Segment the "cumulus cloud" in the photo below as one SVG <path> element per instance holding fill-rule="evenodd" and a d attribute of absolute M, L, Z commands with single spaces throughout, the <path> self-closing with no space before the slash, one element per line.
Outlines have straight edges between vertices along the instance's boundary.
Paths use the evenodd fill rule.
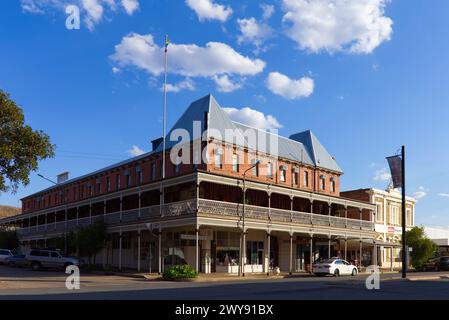
<path fill-rule="evenodd" d="M 121 2 L 123 7 L 124 7 L 128 15 L 132 15 L 135 11 L 139 9 L 139 4 L 138 0 L 122 0 Z"/>
<path fill-rule="evenodd" d="M 139 146 L 133 145 L 131 149 L 127 151 L 130 155 L 134 157 L 137 156 L 141 155 L 145 153 L 145 151 L 138 147 Z"/>
<path fill-rule="evenodd" d="M 166 90 L 167 88 L 167 92 L 170 92 L 177 93 L 184 90 L 192 91 L 195 90 L 195 83 L 190 79 L 188 78 L 175 84 L 173 84 L 167 83 Z M 162 87 L 161 90 L 163 89 Z"/>
<path fill-rule="evenodd" d="M 391 180 L 391 174 L 388 170 L 387 168 L 383 168 L 379 170 L 376 170 L 375 174 L 373 178 L 374 181 L 387 181 Z"/>
<path fill-rule="evenodd" d="M 426 195 L 427 197 L 427 192 L 423 186 L 420 186 L 418 191 L 414 192 L 413 197 L 418 200 L 424 198 Z"/>
<path fill-rule="evenodd" d="M 223 108 L 224 110 L 229 116 L 233 121 L 239 122 L 256 128 L 265 129 L 277 129 L 283 127 L 274 116 L 270 115 L 266 115 L 263 113 L 254 109 L 248 108 L 250 107 L 246 107 L 241 109 L 233 108 Z"/>
<path fill-rule="evenodd" d="M 127 14 L 132 15 L 139 7 L 139 0 L 61 0 L 20 0 L 21 5 L 23 12 L 34 14 L 43 14 L 55 10 L 65 14 L 65 8 L 69 5 L 75 5 L 79 7 L 81 14 L 84 18 L 84 23 L 89 30 L 93 30 L 96 24 L 100 23 L 103 19 L 106 12 L 117 12 L 117 4 L 120 2 L 124 10 Z"/>
<path fill-rule="evenodd" d="M 282 5 L 284 12 L 283 20 L 288 26 L 287 35 L 298 44 L 301 49 L 316 53 L 324 50 L 330 52 L 343 51 L 360 54 L 370 53 L 385 41 L 391 40 L 393 19 L 385 16 L 385 7 L 389 0 L 283 0 Z"/>
<path fill-rule="evenodd" d="M 219 92 L 223 92 L 228 93 L 236 90 L 242 87 L 242 83 L 236 83 L 231 80 L 228 75 L 225 74 L 220 76 L 218 75 L 214 76 L 213 79 L 216 84 L 217 89 Z"/>
<path fill-rule="evenodd" d="M 229 78 L 223 76 L 253 76 L 263 71 L 265 67 L 265 62 L 259 59 L 252 59 L 237 52 L 231 47 L 226 44 L 218 42 L 209 42 L 204 47 L 193 44 L 171 44 L 169 47 L 170 66 L 169 64 L 168 72 L 186 77 L 200 77 L 211 78 L 219 85 L 226 86 Z M 162 58 L 164 49 L 156 44 L 151 34 L 143 35 L 133 33 L 123 37 L 122 42 L 115 46 L 115 51 L 111 58 L 119 67 L 133 67 L 144 70 L 152 76 L 157 76 L 163 73 L 164 67 Z"/>
<path fill-rule="evenodd" d="M 232 15 L 233 11 L 231 7 L 218 4 L 215 3 L 211 0 L 186 0 L 186 4 L 197 14 L 199 21 L 212 20 L 216 20 L 224 22 Z"/>
<path fill-rule="evenodd" d="M 264 40 L 272 35 L 272 29 L 268 25 L 264 23 L 260 23 L 253 17 L 246 19 L 238 19 L 237 21 L 239 28 L 241 34 L 237 38 L 239 44 L 244 42 L 253 43 L 256 47 L 260 47 Z"/>
<path fill-rule="evenodd" d="M 291 100 L 305 97 L 309 97 L 314 91 L 314 80 L 308 77 L 303 77 L 297 80 L 291 79 L 287 76 L 278 72 L 272 72 L 268 74 L 267 83 L 267 87 L 271 92 L 275 94 Z"/>
<path fill-rule="evenodd" d="M 269 20 L 267 19 L 271 18 L 275 11 L 275 9 L 274 5 L 265 4 L 261 4 L 260 6 L 263 12 L 262 17 L 265 20 Z"/>

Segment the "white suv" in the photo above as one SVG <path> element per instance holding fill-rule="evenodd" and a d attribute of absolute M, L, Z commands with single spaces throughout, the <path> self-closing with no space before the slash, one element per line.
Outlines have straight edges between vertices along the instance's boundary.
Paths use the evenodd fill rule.
<path fill-rule="evenodd" d="M 12 250 L 4 249 L 0 249 L 0 264 L 5 264 L 6 260 L 6 258 L 13 256 L 14 254 Z"/>
<path fill-rule="evenodd" d="M 79 262 L 76 258 L 63 257 L 59 252 L 54 250 L 37 249 L 33 249 L 26 255 L 26 259 L 27 259 L 30 265 L 33 270 L 38 270 L 42 268 L 54 268 L 61 269 L 71 265 L 79 266 Z"/>

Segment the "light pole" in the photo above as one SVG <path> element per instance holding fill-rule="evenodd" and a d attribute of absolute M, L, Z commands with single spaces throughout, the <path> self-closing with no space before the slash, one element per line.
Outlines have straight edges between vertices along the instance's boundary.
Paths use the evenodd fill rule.
<path fill-rule="evenodd" d="M 58 185 L 59 184 L 47 178 L 41 174 L 37 174 L 37 175 L 45 180 L 46 180 L 54 184 L 54 185 Z"/>
<path fill-rule="evenodd" d="M 242 276 L 244 277 L 245 275 L 245 269 L 244 271 L 246 256 L 245 252 L 246 246 L 246 240 L 245 219 L 245 213 L 246 191 L 246 173 L 259 165 L 260 161 L 258 159 L 254 164 L 244 171 L 243 176 L 243 194 L 242 215 L 242 227 L 243 231 L 242 238 L 242 243 L 240 247 L 240 261 L 241 259 L 240 267 L 240 271 Z"/>

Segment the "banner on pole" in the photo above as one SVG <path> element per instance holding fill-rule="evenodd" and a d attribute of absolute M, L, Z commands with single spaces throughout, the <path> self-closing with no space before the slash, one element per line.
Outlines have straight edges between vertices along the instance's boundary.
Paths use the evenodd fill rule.
<path fill-rule="evenodd" d="M 401 188 L 402 186 L 402 159 L 398 154 L 397 156 L 393 156 L 389 157 L 386 158 L 388 162 L 390 169 L 393 182 L 393 187 L 396 188 Z"/>

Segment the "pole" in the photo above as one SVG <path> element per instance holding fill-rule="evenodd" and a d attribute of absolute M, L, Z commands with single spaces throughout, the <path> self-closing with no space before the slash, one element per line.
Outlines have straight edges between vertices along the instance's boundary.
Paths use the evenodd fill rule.
<path fill-rule="evenodd" d="M 162 163 L 162 174 L 161 172 L 162 179 L 160 189 L 160 215 L 162 218 L 163 212 L 164 200 L 164 189 L 163 184 L 165 177 L 165 172 L 166 172 L 165 168 L 166 138 L 166 106 L 167 98 L 166 100 L 167 92 L 166 88 L 167 80 L 167 76 L 168 54 L 168 50 L 167 50 L 169 42 L 167 34 L 165 37 L 164 64 L 164 77 L 163 92 L 164 90 L 163 97 L 163 134 L 162 138 L 163 140 Z"/>
<path fill-rule="evenodd" d="M 241 264 L 242 276 L 245 277 L 245 262 L 246 258 L 245 255 L 246 245 L 245 226 L 245 205 L 246 197 L 245 180 L 245 176 L 244 174 L 243 183 L 243 196 L 242 215 L 242 221 L 243 229 L 242 240 L 242 244 L 241 248 L 242 252 L 241 256 L 242 262 Z"/>
<path fill-rule="evenodd" d="M 406 278 L 407 274 L 407 255 L 406 234 L 406 199 L 405 176 L 405 147 L 403 144 L 402 149 L 402 278 Z"/>

